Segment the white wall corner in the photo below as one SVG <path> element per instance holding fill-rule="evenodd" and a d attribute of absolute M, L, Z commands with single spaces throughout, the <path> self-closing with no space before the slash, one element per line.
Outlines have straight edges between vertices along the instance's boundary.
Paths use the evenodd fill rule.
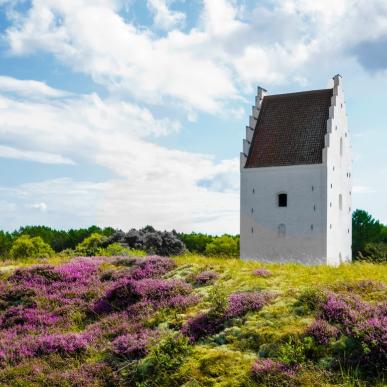
<path fill-rule="evenodd" d="M 245 167 L 247 159 L 247 157 L 242 151 L 240 154 L 240 168 L 241 170 Z"/>
<path fill-rule="evenodd" d="M 259 86 L 258 85 L 257 92 L 257 93 L 255 101 L 255 105 L 258 107 L 260 107 L 263 99 L 268 93 L 269 92 L 265 89 Z"/>
<path fill-rule="evenodd" d="M 249 126 L 254 129 L 255 129 L 257 121 L 257 119 L 255 117 L 251 116 L 249 116 Z"/>
<path fill-rule="evenodd" d="M 252 106 L 252 115 L 255 119 L 259 119 L 258 118 L 260 112 L 260 108 L 255 107 L 257 106 Z"/>
<path fill-rule="evenodd" d="M 245 139 L 243 139 L 243 153 L 246 155 L 248 155 L 250 147 L 250 143 Z"/>
<path fill-rule="evenodd" d="M 246 126 L 246 138 L 251 144 L 254 132 L 254 129 L 250 128 L 252 127 Z"/>

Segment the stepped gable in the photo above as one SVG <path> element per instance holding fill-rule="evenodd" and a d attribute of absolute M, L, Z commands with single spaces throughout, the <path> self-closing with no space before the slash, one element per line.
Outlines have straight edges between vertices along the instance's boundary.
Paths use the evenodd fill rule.
<path fill-rule="evenodd" d="M 263 96 L 261 110 L 256 124 L 245 167 L 249 168 L 296 165 L 315 164 L 321 164 L 324 145 L 324 137 L 327 132 L 327 121 L 329 117 L 329 109 L 334 89 L 324 89 L 311 91 Z"/>

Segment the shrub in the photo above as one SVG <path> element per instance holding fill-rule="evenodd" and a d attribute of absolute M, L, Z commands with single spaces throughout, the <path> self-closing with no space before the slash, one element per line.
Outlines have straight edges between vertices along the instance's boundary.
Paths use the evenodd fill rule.
<path fill-rule="evenodd" d="M 329 343 L 333 339 L 338 337 L 339 331 L 336 327 L 323 320 L 319 319 L 313 322 L 306 330 L 306 335 L 313 337 L 316 343 L 321 345 L 325 345 Z"/>
<path fill-rule="evenodd" d="M 170 232 L 164 231 L 165 232 L 157 231 L 152 226 L 148 226 L 140 230 L 133 229 L 126 233 L 119 232 L 110 236 L 111 241 L 118 242 L 124 246 L 134 249 L 143 250 L 150 254 L 156 254 L 164 256 L 178 255 L 184 252 L 186 248 L 183 242 L 179 239 L 177 233 L 174 231 Z"/>
<path fill-rule="evenodd" d="M 379 242 L 381 243 L 367 243 L 363 249 L 363 251 L 360 251 L 357 257 L 357 260 L 373 262 L 378 263 L 387 263 L 387 243 Z"/>
<path fill-rule="evenodd" d="M 142 329 L 141 332 L 132 333 L 123 335 L 116 338 L 112 343 L 112 352 L 116 355 L 123 356 L 130 359 L 136 359 L 144 356 L 147 352 L 148 346 L 151 339 L 155 337 L 155 333 L 151 331 L 146 329 Z"/>
<path fill-rule="evenodd" d="M 142 279 L 149 278 L 160 277 L 166 273 L 171 270 L 176 266 L 175 262 L 168 258 L 161 257 L 157 256 L 150 256 L 143 260 L 138 261 L 137 268 L 131 273 L 131 277 L 135 279 Z"/>
<path fill-rule="evenodd" d="M 233 237 L 229 235 L 225 235 L 216 238 L 210 243 L 206 245 L 205 254 L 211 256 L 224 256 L 239 257 L 239 237 Z"/>
<path fill-rule="evenodd" d="M 192 348 L 189 343 L 188 339 L 182 335 L 172 333 L 174 334 L 169 334 L 160 340 L 158 344 L 150 349 L 148 354 L 135 368 L 129 378 L 133 379 L 140 385 L 156 387 L 161 386 L 177 386 L 181 385 L 176 372 L 185 361 L 188 355 L 192 352 Z"/>
<path fill-rule="evenodd" d="M 228 303 L 228 308 L 226 312 L 226 318 L 233 318 L 242 316 L 250 311 L 256 311 L 261 310 L 263 306 L 267 304 L 272 297 L 270 294 L 261 292 L 241 292 L 239 293 L 235 293 L 230 295 Z"/>
<path fill-rule="evenodd" d="M 98 251 L 102 245 L 106 240 L 106 238 L 104 235 L 97 233 L 92 233 L 91 235 L 87 237 L 80 243 L 76 246 L 75 253 L 82 256 L 93 256 L 97 255 Z"/>
<path fill-rule="evenodd" d="M 96 254 L 96 255 L 101 256 L 109 256 L 107 257 L 114 256 L 145 256 L 146 254 L 144 251 L 140 250 L 130 249 L 122 246 L 121 244 L 117 243 L 113 243 L 111 244 L 110 244 L 106 247 L 101 247 L 97 249 Z"/>
<path fill-rule="evenodd" d="M 269 270 L 265 269 L 261 268 L 263 269 L 256 269 L 253 271 L 253 275 L 260 277 L 268 277 L 272 275 L 272 274 Z"/>
<path fill-rule="evenodd" d="M 194 284 L 200 286 L 213 284 L 215 280 L 219 277 L 218 273 L 217 273 L 213 271 L 204 271 L 200 273 L 194 278 Z"/>
<path fill-rule="evenodd" d="M 50 246 L 46 243 L 45 243 L 41 237 L 31 237 L 27 235 L 22 235 L 14 241 L 10 250 L 9 254 L 10 258 L 16 260 L 20 259 L 37 258 L 48 258 L 52 256 L 54 252 Z"/>
<path fill-rule="evenodd" d="M 289 380 L 293 379 L 295 375 L 295 371 L 286 364 L 281 362 L 270 359 L 258 359 L 253 365 L 251 371 L 255 380 L 261 385 L 278 386 L 282 385 L 286 385 Z"/>
<path fill-rule="evenodd" d="M 236 317 L 240 317 L 250 311 L 259 311 L 272 297 L 266 293 L 245 292 L 241 293 L 237 293 L 230 295 L 227 301 L 222 298 L 222 293 L 217 300 L 216 294 L 220 294 L 219 290 L 212 295 L 212 299 L 215 301 L 211 309 L 206 313 L 201 313 L 194 317 L 189 319 L 182 327 L 182 333 L 190 338 L 192 342 L 194 342 L 203 337 L 217 333 L 222 329 L 226 321 Z"/>

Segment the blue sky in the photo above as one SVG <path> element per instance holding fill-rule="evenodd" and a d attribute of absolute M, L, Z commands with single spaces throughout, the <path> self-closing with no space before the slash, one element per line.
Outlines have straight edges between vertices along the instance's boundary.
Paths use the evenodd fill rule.
<path fill-rule="evenodd" d="M 387 4 L 385 0 L 342 0 L 285 0 L 258 1 L 208 0 L 0 0 L 0 228 L 11 230 L 27 224 L 44 224 L 59 228 L 87 226 L 91 224 L 108 225 L 125 229 L 151 224 L 160 229 L 194 230 L 214 233 L 239 232 L 239 154 L 245 129 L 258 84 L 273 93 L 325 88 L 336 73 L 342 74 L 353 149 L 354 208 L 364 208 L 386 224 L 387 165 L 385 161 L 387 138 Z"/>

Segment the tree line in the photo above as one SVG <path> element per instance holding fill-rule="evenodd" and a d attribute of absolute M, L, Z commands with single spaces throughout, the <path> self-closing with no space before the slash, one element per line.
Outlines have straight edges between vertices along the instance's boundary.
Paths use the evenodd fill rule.
<path fill-rule="evenodd" d="M 45 226 L 27 226 L 13 232 L 0 231 L 0 258 L 8 259 L 48 257 L 58 253 L 70 255 L 128 255 L 135 250 L 139 254 L 144 251 L 149 254 L 168 255 L 177 255 L 187 252 L 211 256 L 238 257 L 240 240 L 238 235 L 227 235 L 215 236 L 202 233 L 179 233 L 175 231 L 157 231 L 151 225 L 138 230 L 132 229 L 127 232 L 109 227 L 101 228 L 97 226 L 86 228 L 63 230 L 58 230 Z M 353 234 L 352 248 L 354 260 L 367 260 L 377 262 L 387 262 L 387 226 L 375 219 L 366 211 L 357 209 L 352 216 Z"/>

